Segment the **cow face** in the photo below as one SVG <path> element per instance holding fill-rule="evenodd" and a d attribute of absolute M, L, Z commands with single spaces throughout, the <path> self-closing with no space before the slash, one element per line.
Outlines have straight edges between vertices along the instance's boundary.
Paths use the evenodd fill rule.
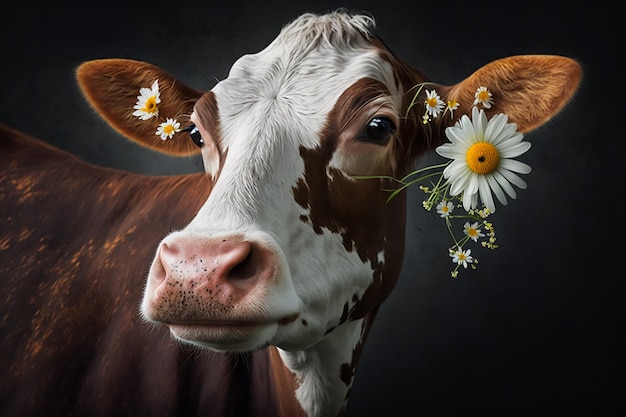
<path fill-rule="evenodd" d="M 160 243 L 148 277 L 141 312 L 146 321 L 167 325 L 178 340 L 216 350 L 235 351 L 253 350 L 271 344 L 287 350 L 307 348 L 351 321 L 373 314 L 394 285 L 400 270 L 404 240 L 404 196 L 386 202 L 390 185 L 383 180 L 366 180 L 364 176 L 402 177 L 418 155 L 440 143 L 443 129 L 471 108 L 459 109 L 453 118 L 438 119 L 431 130 L 421 128 L 422 110 L 407 111 L 415 93 L 414 86 L 425 81 L 421 73 L 401 63 L 369 32 L 373 22 L 369 17 L 335 13 L 323 16 L 305 15 L 284 28 L 274 42 L 257 54 L 243 56 L 233 66 L 228 77 L 204 95 L 183 85 L 161 70 L 144 63 L 125 60 L 101 60 L 83 64 L 77 74 L 86 97 L 111 125 L 133 140 L 172 153 L 188 153 L 194 142 L 200 146 L 207 173 L 214 180 L 210 196 L 187 228 L 172 233 Z M 521 131 L 532 129 L 550 117 L 564 105 L 578 83 L 579 69 L 575 62 L 561 57 L 516 57 L 487 65 L 456 86 L 436 86 L 441 95 L 469 104 L 478 85 L 490 85 L 498 99 L 491 113 L 506 112 Z M 158 118 L 132 117 L 139 92 L 159 81 Z M 155 132 L 165 117 L 175 117 L 188 129 L 174 130 L 163 142 Z M 529 110 L 538 105 L 541 111 Z"/>
<path fill-rule="evenodd" d="M 329 25 L 300 23 L 285 30 L 266 50 L 239 58 L 226 78 L 197 100 L 190 120 L 202 138 L 201 150 L 208 174 L 215 178 L 214 190 L 196 217 L 185 229 L 172 234 L 162 242 L 148 279 L 142 311 L 147 320 L 168 324 L 173 334 L 180 339 L 221 350 L 251 350 L 270 343 L 287 349 L 307 347 L 354 317 L 372 283 L 382 284 L 386 263 L 399 264 L 403 251 L 401 235 L 384 221 L 386 195 L 378 182 L 355 179 L 354 175 L 393 175 L 397 168 L 398 128 L 401 124 L 402 98 L 392 65 L 384 54 L 359 31 L 343 22 L 332 43 L 322 38 L 330 29 Z M 367 20 L 363 18 L 355 22 L 366 26 Z"/>

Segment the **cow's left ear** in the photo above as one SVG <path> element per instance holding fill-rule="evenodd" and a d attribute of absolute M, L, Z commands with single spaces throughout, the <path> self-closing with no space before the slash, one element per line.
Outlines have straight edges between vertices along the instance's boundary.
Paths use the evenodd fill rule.
<path fill-rule="evenodd" d="M 521 55 L 500 59 L 487 64 L 454 86 L 433 85 L 444 103 L 455 103 L 459 105 L 453 112 L 454 117 L 450 117 L 448 109 L 436 119 L 439 129 L 434 130 L 442 135 L 446 127 L 451 125 L 463 115 L 471 116 L 474 105 L 483 110 L 489 118 L 498 113 L 506 113 L 509 122 L 515 123 L 519 132 L 528 132 L 542 125 L 559 112 L 571 99 L 578 87 L 582 76 L 581 66 L 574 60 L 566 57 L 549 55 Z M 484 86 L 484 93 L 491 95 L 488 104 L 475 103 L 476 95 Z M 445 141 L 444 137 L 437 137 L 435 142 Z M 425 89 L 429 89 L 428 84 Z"/>
<path fill-rule="evenodd" d="M 85 62 L 77 68 L 76 75 L 80 88 L 88 101 L 104 120 L 123 135 L 147 147 L 160 152 L 175 155 L 186 155 L 200 151 L 190 138 L 188 131 L 182 131 L 190 124 L 189 119 L 196 101 L 203 94 L 181 83 L 163 70 L 153 65 L 143 62 L 125 59 L 102 59 Z"/>

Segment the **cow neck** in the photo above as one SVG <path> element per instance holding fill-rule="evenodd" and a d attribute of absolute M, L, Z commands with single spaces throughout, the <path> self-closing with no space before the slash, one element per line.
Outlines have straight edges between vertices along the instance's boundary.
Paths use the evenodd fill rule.
<path fill-rule="evenodd" d="M 304 416 L 309 417 L 332 416 L 340 416 L 344 414 L 359 355 L 366 336 L 370 320 L 364 318 L 347 323 L 326 336 L 318 343 L 306 349 L 289 351 L 274 347 L 270 347 L 270 358 L 279 401 L 285 416 Z"/>

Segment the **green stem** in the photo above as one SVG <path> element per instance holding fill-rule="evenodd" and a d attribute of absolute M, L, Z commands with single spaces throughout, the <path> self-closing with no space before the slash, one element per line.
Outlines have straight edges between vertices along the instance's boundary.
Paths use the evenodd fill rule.
<path fill-rule="evenodd" d="M 429 170 L 442 168 L 445 167 L 450 164 L 451 161 L 449 161 L 444 163 L 435 165 L 431 165 L 426 167 L 415 170 L 408 174 L 400 180 L 398 181 L 404 183 L 409 178 L 413 176 Z"/>
<path fill-rule="evenodd" d="M 388 198 L 387 201 L 388 202 L 405 189 L 412 185 L 416 183 L 437 175 L 441 175 L 441 172 L 435 172 L 415 179 L 410 181 L 411 182 L 404 182 L 400 181 L 403 185 L 392 192 Z"/>
<path fill-rule="evenodd" d="M 435 176 L 439 175 L 440 177 L 436 185 L 440 185 L 443 180 L 442 171 L 438 171 L 415 178 L 411 179 L 412 177 L 434 169 L 442 168 L 448 165 L 450 161 L 440 164 L 429 166 L 415 170 L 400 179 L 389 176 L 381 176 L 377 175 L 371 176 L 353 176 L 354 179 L 385 179 L 402 185 L 394 190 L 386 190 L 392 192 L 386 201 L 388 202 L 405 189 L 414 184 L 428 179 Z"/>
<path fill-rule="evenodd" d="M 409 113 L 414 105 L 421 91 L 425 85 L 425 83 L 421 83 L 414 86 L 406 92 L 410 91 L 415 88 L 418 88 L 418 90 L 413 97 L 413 98 L 407 109 L 405 116 L 406 117 L 408 117 Z"/>

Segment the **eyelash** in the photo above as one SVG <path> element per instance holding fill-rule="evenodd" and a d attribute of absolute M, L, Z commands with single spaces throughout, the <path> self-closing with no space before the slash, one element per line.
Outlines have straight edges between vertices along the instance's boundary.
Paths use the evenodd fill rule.
<path fill-rule="evenodd" d="M 389 142 L 395 131 L 396 127 L 392 120 L 384 116 L 376 116 L 370 120 L 361 132 L 358 137 L 359 140 L 383 145 Z"/>
<path fill-rule="evenodd" d="M 194 144 L 200 148 L 204 145 L 204 140 L 201 135 L 196 125 L 192 124 L 186 128 L 181 131 L 188 132 Z"/>

